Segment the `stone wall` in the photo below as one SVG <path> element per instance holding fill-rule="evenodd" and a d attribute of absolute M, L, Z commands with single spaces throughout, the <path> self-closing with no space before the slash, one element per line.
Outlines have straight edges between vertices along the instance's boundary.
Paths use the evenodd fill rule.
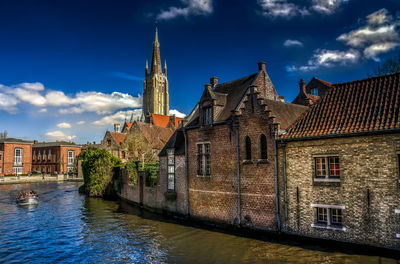
<path fill-rule="evenodd" d="M 396 238 L 396 234 L 400 234 L 400 211 L 395 211 L 400 209 L 399 169 L 397 156 L 400 152 L 400 134 L 387 134 L 384 135 L 363 136 L 288 142 L 286 146 L 287 203 L 287 210 L 288 214 L 286 220 L 284 198 L 285 188 L 283 176 L 283 148 L 279 149 L 280 200 L 283 231 L 311 237 L 350 242 L 375 246 L 400 249 L 400 239 Z M 340 183 L 326 183 L 314 182 L 314 155 L 326 155 L 339 155 L 340 163 Z M 310 206 L 314 204 L 319 204 L 343 206 L 343 230 L 331 230 L 312 227 L 316 220 L 315 209 Z"/>

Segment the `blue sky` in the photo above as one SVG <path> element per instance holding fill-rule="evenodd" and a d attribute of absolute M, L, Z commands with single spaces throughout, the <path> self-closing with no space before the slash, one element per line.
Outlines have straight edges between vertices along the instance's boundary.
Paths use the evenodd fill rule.
<path fill-rule="evenodd" d="M 379 61 L 398 53 L 400 41 L 400 2 L 395 0 L 377 1 L 343 0 L 307 0 L 301 1 L 279 0 L 170 0 L 166 1 L 106 0 L 87 1 L 81 0 L 1 0 L 0 5 L 0 131 L 7 129 L 9 136 L 30 139 L 48 140 L 65 139 L 82 143 L 101 140 L 107 128 L 112 130 L 112 123 L 121 122 L 132 114 L 139 115 L 141 102 L 145 61 L 151 59 L 152 43 L 154 36 L 154 21 L 158 20 L 159 35 L 162 61 L 167 60 L 170 91 L 170 108 L 188 115 L 201 95 L 204 85 L 212 75 L 218 76 L 221 82 L 229 81 L 256 72 L 258 60 L 267 62 L 267 71 L 279 94 L 284 96 L 289 103 L 297 95 L 299 78 L 308 80 L 315 76 L 330 82 L 343 82 L 367 77 Z"/>

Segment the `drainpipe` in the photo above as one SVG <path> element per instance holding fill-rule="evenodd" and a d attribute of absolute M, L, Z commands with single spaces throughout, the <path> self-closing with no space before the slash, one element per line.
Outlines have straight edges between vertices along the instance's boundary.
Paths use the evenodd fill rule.
<path fill-rule="evenodd" d="M 237 170 L 238 190 L 238 224 L 240 227 L 241 223 L 241 183 L 240 164 L 240 157 L 239 138 L 239 124 L 237 123 L 233 124 L 236 129 L 236 134 L 235 132 L 232 128 L 232 124 L 231 122 L 230 127 L 231 133 L 235 135 L 236 140 L 237 158 Z"/>
<path fill-rule="evenodd" d="M 284 213 L 285 221 L 287 221 L 288 217 L 288 209 L 287 192 L 287 182 L 286 165 L 286 144 L 281 139 L 281 143 L 283 154 L 283 169 L 284 187 Z"/>
<path fill-rule="evenodd" d="M 189 167 L 188 160 L 188 144 L 187 133 L 185 128 L 183 128 L 184 137 L 185 145 L 185 162 L 186 166 L 185 170 L 186 184 L 186 194 L 187 210 L 187 214 L 188 216 L 190 215 L 190 211 L 189 194 L 189 178 L 188 165 Z"/>
<path fill-rule="evenodd" d="M 280 213 L 279 193 L 279 164 L 278 160 L 277 143 L 277 133 L 278 133 L 277 129 L 275 129 L 274 134 L 274 141 L 275 161 L 275 183 L 276 203 L 276 210 L 277 224 L 278 232 L 279 234 L 281 230 Z"/>

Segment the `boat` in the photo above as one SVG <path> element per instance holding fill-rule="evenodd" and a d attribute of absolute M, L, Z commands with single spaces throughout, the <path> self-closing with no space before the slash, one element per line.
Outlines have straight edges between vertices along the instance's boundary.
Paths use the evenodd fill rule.
<path fill-rule="evenodd" d="M 29 205 L 38 204 L 39 202 L 38 196 L 36 192 L 32 190 L 30 190 L 28 191 L 20 192 L 17 197 L 17 203 L 20 205 Z"/>

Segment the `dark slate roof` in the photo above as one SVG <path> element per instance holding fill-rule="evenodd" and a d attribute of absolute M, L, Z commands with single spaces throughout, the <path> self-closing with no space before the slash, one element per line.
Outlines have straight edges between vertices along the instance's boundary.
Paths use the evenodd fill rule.
<path fill-rule="evenodd" d="M 279 122 L 280 124 L 281 129 L 286 129 L 302 114 L 309 109 L 309 107 L 295 104 L 282 102 L 273 100 L 265 99 L 263 99 L 264 103 L 266 104 L 268 109 L 271 110 L 271 115 L 275 116 L 276 118 L 276 122 Z"/>
<path fill-rule="evenodd" d="M 7 138 L 5 139 L 0 139 L 0 143 L 18 143 L 29 144 L 33 144 L 33 141 L 29 141 L 15 138 Z"/>
<path fill-rule="evenodd" d="M 176 149 L 175 150 L 174 154 L 177 155 L 183 155 L 185 154 L 184 141 L 184 135 L 182 130 L 178 128 L 170 138 L 159 154 L 159 156 L 166 156 L 167 154 L 167 149 L 172 148 Z"/>
<path fill-rule="evenodd" d="M 258 73 L 256 73 L 251 75 L 235 80 L 228 82 L 219 84 L 214 87 L 211 94 L 217 101 L 217 105 L 223 106 L 223 108 L 219 115 L 215 117 L 214 122 L 222 122 L 228 120 L 231 116 L 231 111 L 236 109 L 245 95 L 247 90 L 252 83 L 257 79 Z M 193 114 L 193 116 L 186 127 L 191 127 L 199 125 L 199 118 L 198 109 Z"/>
<path fill-rule="evenodd" d="M 36 147 L 51 147 L 64 146 L 68 146 L 81 147 L 73 142 L 59 141 L 56 142 L 42 142 L 34 144 L 33 145 L 34 149 Z"/>
<path fill-rule="evenodd" d="M 374 77 L 345 83 L 335 84 L 317 104 L 312 107 L 304 114 L 294 124 L 288 128 L 287 134 L 283 135 L 282 138 L 287 139 L 297 139 L 318 137 L 325 136 L 331 136 L 352 135 L 362 133 L 393 131 L 400 130 L 399 113 L 400 109 L 399 105 L 400 97 L 400 72 L 393 74 Z"/>
<path fill-rule="evenodd" d="M 216 117 L 215 122 L 225 121 L 231 117 L 231 111 L 237 107 L 244 96 L 246 92 L 249 87 L 257 77 L 258 73 L 256 73 L 249 76 L 244 77 L 233 81 L 220 84 L 216 85 L 213 91 L 220 94 L 226 94 L 226 100 L 225 98 L 226 103 L 221 113 Z"/>

